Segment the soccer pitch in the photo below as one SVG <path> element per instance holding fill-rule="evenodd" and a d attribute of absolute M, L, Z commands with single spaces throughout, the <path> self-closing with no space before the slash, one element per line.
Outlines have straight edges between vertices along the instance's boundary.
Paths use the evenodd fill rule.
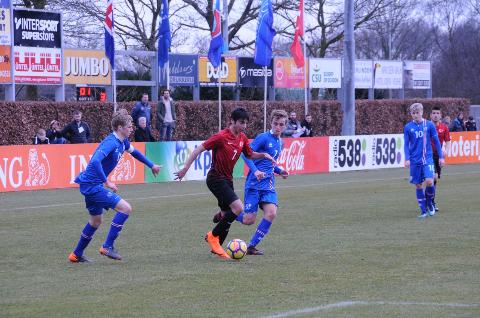
<path fill-rule="evenodd" d="M 437 192 L 438 214 L 423 221 L 417 220 L 418 210 L 413 186 L 407 182 L 407 169 L 292 176 L 287 180 L 277 179 L 280 205 L 278 215 L 269 233 L 258 248 L 265 249 L 265 256 L 246 256 L 242 261 L 224 261 L 210 254 L 203 237 L 212 227 L 211 219 L 217 206 L 203 181 L 120 186 L 119 193 L 132 204 L 134 210 L 116 244 L 125 260 L 117 262 L 98 255 L 98 248 L 104 240 L 112 215 L 110 211 L 85 254 L 96 262 L 89 264 L 70 264 L 66 258 L 75 245 L 88 216 L 82 198 L 77 189 L 11 193 L 0 193 L 0 317 L 362 317 L 480 317 L 480 165 L 447 166 Z M 256 227 L 233 223 L 228 239 L 239 238 L 248 241 Z M 237 193 L 243 197 L 243 179 L 235 181 Z"/>

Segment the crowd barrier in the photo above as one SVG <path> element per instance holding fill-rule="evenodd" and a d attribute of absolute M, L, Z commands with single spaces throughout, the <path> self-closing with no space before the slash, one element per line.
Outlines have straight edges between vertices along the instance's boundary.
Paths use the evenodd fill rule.
<path fill-rule="evenodd" d="M 403 134 L 391 134 L 389 135 L 373 135 L 339 136 L 304 138 L 285 138 L 283 150 L 278 159 L 278 165 L 288 170 L 291 174 L 320 173 L 355 170 L 362 170 L 404 167 Z M 86 166 L 98 144 L 79 144 L 77 145 L 30 145 L 0 146 L 0 192 L 48 189 L 76 187 L 74 179 Z M 115 170 L 108 176 L 111 181 L 120 184 L 127 184 L 174 181 L 173 173 L 181 169 L 189 155 L 203 141 L 177 141 L 175 142 L 133 143 L 134 147 L 149 157 L 152 161 L 163 166 L 159 175 L 155 178 L 151 173 L 150 169 L 146 168 L 127 153 L 122 158 Z M 446 159 L 446 164 L 480 163 L 480 132 L 463 132 L 459 133 L 451 133 L 452 140 L 450 149 Z M 211 152 L 206 151 L 194 161 L 184 180 L 204 180 L 213 160 Z M 241 158 L 235 167 L 234 178 L 243 176 L 249 171 Z"/>

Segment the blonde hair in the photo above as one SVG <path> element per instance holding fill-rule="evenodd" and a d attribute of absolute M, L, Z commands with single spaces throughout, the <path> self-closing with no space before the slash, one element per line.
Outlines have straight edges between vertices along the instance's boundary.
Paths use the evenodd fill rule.
<path fill-rule="evenodd" d="M 284 119 L 282 118 L 288 119 L 288 113 L 284 110 L 280 110 L 276 109 L 272 111 L 270 116 L 271 120 L 278 119 Z"/>
<path fill-rule="evenodd" d="M 112 128 L 114 131 L 120 126 L 124 127 L 131 123 L 133 120 L 126 109 L 120 109 L 116 112 L 115 112 L 112 118 L 111 123 Z"/>
<path fill-rule="evenodd" d="M 409 108 L 410 112 L 418 110 L 423 111 L 423 105 L 420 103 L 416 103 L 412 104 Z"/>

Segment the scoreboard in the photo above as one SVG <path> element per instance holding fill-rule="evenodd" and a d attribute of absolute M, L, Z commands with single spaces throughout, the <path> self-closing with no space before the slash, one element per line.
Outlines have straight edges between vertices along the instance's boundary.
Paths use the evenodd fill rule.
<path fill-rule="evenodd" d="M 77 101 L 99 101 L 106 102 L 107 98 L 105 88 L 97 87 L 77 87 Z"/>

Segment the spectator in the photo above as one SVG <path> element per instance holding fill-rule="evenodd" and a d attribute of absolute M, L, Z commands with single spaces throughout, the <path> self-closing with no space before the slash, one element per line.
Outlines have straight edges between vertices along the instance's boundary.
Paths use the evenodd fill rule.
<path fill-rule="evenodd" d="M 312 123 L 312 116 L 309 114 L 307 114 L 301 124 L 302 128 L 304 128 L 304 131 L 301 137 L 312 137 L 314 136 L 313 132 Z"/>
<path fill-rule="evenodd" d="M 450 127 L 450 132 L 459 132 L 464 131 L 466 130 L 465 125 L 463 119 L 464 117 L 463 112 L 459 112 L 457 116 L 452 122 Z"/>
<path fill-rule="evenodd" d="M 282 137 L 299 137 L 303 134 L 305 129 L 301 125 L 300 121 L 298 121 L 296 116 L 296 112 L 291 112 L 290 115 L 289 120 L 288 120 L 286 129 L 282 132 Z"/>
<path fill-rule="evenodd" d="M 443 119 L 443 123 L 448 127 L 450 127 L 451 123 L 451 117 L 447 115 L 447 117 L 446 115 Z"/>
<path fill-rule="evenodd" d="M 40 128 L 39 128 L 36 133 L 32 140 L 34 145 L 41 144 L 50 144 L 49 138 L 47 136 L 46 138 L 46 133 L 44 129 Z"/>
<path fill-rule="evenodd" d="M 46 130 L 46 135 L 48 139 L 49 139 L 51 144 L 64 144 L 66 143 L 66 139 L 62 136 L 60 127 L 60 123 L 56 120 L 52 120 L 50 124 L 50 128 Z"/>
<path fill-rule="evenodd" d="M 151 128 L 152 116 L 151 107 L 148 102 L 149 98 L 149 97 L 148 93 L 143 93 L 142 97 L 140 102 L 137 102 L 132 110 L 131 116 L 133 119 L 133 123 L 137 128 L 139 124 L 138 121 L 139 117 L 145 117 L 147 121 L 147 127 Z"/>
<path fill-rule="evenodd" d="M 134 140 L 137 142 L 151 142 L 156 141 L 152 135 L 151 132 L 150 127 L 147 126 L 146 123 L 147 122 L 145 117 L 139 117 L 138 120 L 138 126 L 135 131 L 134 136 Z"/>
<path fill-rule="evenodd" d="M 82 143 L 86 143 L 90 142 L 90 130 L 89 126 L 86 122 L 82 121 L 82 113 L 78 110 L 73 111 L 73 121 L 65 127 L 63 129 L 61 133 L 63 137 L 65 137 L 70 143 L 75 144 Z"/>
<path fill-rule="evenodd" d="M 171 141 L 176 125 L 176 117 L 175 106 L 173 100 L 170 96 L 170 92 L 167 88 L 163 91 L 163 95 L 159 102 L 156 114 L 156 127 L 160 133 L 160 141 Z"/>
<path fill-rule="evenodd" d="M 476 123 L 473 117 L 474 116 L 469 116 L 468 120 L 465 123 L 466 132 L 467 131 L 476 131 L 477 129 Z"/>

